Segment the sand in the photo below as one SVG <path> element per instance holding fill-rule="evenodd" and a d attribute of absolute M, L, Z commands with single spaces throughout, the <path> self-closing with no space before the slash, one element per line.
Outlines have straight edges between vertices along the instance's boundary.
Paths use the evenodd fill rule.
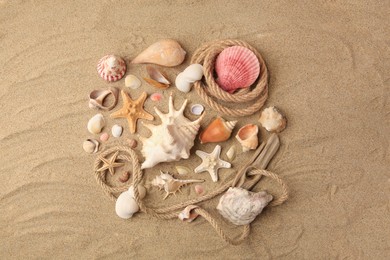
<path fill-rule="evenodd" d="M 67 1 L 14 1 L 0 0 L 0 105 L 1 109 L 0 152 L 0 259 L 44 258 L 53 259 L 122 259 L 126 258 L 149 259 L 390 259 L 390 137 L 390 94 L 389 3 L 385 1 L 308 1 L 298 3 L 287 1 Z M 183 65 L 165 70 L 171 79 L 188 65 L 192 54 L 201 44 L 212 40 L 234 38 L 247 41 L 262 53 L 270 71 L 269 96 L 266 106 L 276 105 L 288 116 L 288 128 L 280 134 L 282 146 L 268 168 L 279 175 L 289 184 L 291 192 L 289 201 L 278 207 L 266 209 L 253 223 L 251 236 L 241 246 L 231 246 L 222 241 L 203 218 L 189 224 L 174 220 L 158 220 L 141 213 L 126 221 L 115 216 L 114 203 L 106 197 L 94 180 L 92 166 L 96 156 L 86 154 L 81 146 L 84 139 L 94 137 L 86 131 L 87 120 L 97 112 L 88 108 L 88 93 L 94 89 L 110 86 L 124 87 L 124 80 L 111 84 L 105 82 L 96 74 L 96 63 L 105 54 L 114 53 L 130 60 L 151 43 L 164 38 L 178 39 L 188 53 Z M 164 97 L 160 103 L 146 102 L 146 110 L 151 112 L 154 105 L 165 111 L 169 93 L 173 91 L 177 107 L 188 97 L 190 104 L 202 103 L 194 90 L 185 95 L 172 88 L 162 92 Z M 154 189 L 148 190 L 147 203 L 152 206 L 170 205 L 196 196 L 192 186 L 183 189 L 183 194 L 162 201 L 160 193 Z M 174 172 L 174 164 L 194 167 L 201 162 L 195 154 L 188 160 L 173 164 L 164 164 L 145 172 L 146 179 L 151 180 L 161 169 Z M 239 235 L 241 229 L 226 223 L 215 210 L 218 199 L 201 204 L 214 215 L 232 237 Z M 203 178 L 208 192 L 230 178 L 232 171 L 222 170 L 219 183 L 212 183 L 208 174 L 191 174 L 187 177 Z M 108 123 L 107 132 L 115 122 L 125 127 L 124 137 L 117 139 L 111 138 L 102 148 L 121 143 L 131 136 L 125 121 L 108 119 L 108 113 L 104 112 Z M 136 99 L 143 90 L 150 94 L 158 91 L 145 83 L 140 90 L 128 92 Z M 143 77 L 146 73 L 143 65 L 130 65 L 128 72 Z M 278 193 L 272 182 L 265 181 L 256 186 L 255 190 L 266 189 Z M 238 126 L 257 121 L 259 113 L 239 120 Z M 217 113 L 206 107 L 207 116 L 202 124 L 203 128 Z M 240 155 L 232 164 L 236 170 L 247 155 Z M 222 145 L 223 151 L 236 142 L 233 138 Z M 194 147 L 210 152 L 214 144 Z M 139 134 L 147 135 L 147 131 L 138 123 Z M 261 130 L 261 140 L 267 139 L 268 134 Z M 114 111 L 121 106 L 121 99 Z"/>

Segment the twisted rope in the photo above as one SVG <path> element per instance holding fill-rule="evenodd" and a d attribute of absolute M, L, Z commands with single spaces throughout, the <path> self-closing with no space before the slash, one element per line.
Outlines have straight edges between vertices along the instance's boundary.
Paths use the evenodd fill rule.
<path fill-rule="evenodd" d="M 130 161 L 133 169 L 133 179 L 132 184 L 127 184 L 120 187 L 112 187 L 107 184 L 105 176 L 106 172 L 96 172 L 100 168 L 101 160 L 97 158 L 94 164 L 95 177 L 98 183 L 106 194 L 114 201 L 118 197 L 114 194 L 127 190 L 130 186 L 137 187 L 142 183 L 143 176 L 136 153 L 130 147 L 122 146 L 116 146 L 103 151 L 100 155 L 104 157 L 114 152 L 118 151 L 123 152 L 118 157 L 118 159 Z M 229 188 L 234 186 L 234 178 L 233 178 L 216 190 L 208 194 L 201 197 L 192 199 L 178 204 L 163 208 L 151 208 L 147 207 L 140 197 L 138 189 L 134 188 L 134 198 L 142 212 L 149 214 L 159 219 L 170 219 L 177 218 L 181 210 L 190 205 L 193 205 L 213 198 L 221 194 Z M 193 210 L 208 221 L 223 240 L 233 245 L 238 245 L 250 234 L 250 224 L 244 226 L 242 234 L 238 238 L 234 239 L 229 238 L 224 232 L 214 217 L 205 210 L 199 207 Z M 256 175 L 261 175 L 269 177 L 277 182 L 280 186 L 282 190 L 282 194 L 273 200 L 268 206 L 276 206 L 281 204 L 288 199 L 288 190 L 287 186 L 277 174 L 261 169 L 253 168 L 247 174 L 251 176 Z"/>
<path fill-rule="evenodd" d="M 258 51 L 246 42 L 239 40 L 221 40 L 205 44 L 196 50 L 191 60 L 191 64 L 196 63 L 203 65 L 204 71 L 205 83 L 201 81 L 197 81 L 194 83 L 194 87 L 200 97 L 213 109 L 225 115 L 237 117 L 251 115 L 259 110 L 264 104 L 268 96 L 268 71 L 265 63 L 262 57 Z M 257 84 L 251 88 L 242 89 L 232 94 L 226 92 L 219 87 L 214 78 L 214 66 L 216 58 L 224 49 L 233 46 L 240 46 L 245 47 L 252 51 L 258 58 L 260 65 L 260 73 Z M 241 108 L 237 108 L 239 104 Z"/>

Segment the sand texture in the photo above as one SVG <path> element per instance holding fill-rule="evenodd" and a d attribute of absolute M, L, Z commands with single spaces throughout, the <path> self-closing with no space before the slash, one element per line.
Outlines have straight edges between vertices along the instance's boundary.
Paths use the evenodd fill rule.
<path fill-rule="evenodd" d="M 50 1 L 0 0 L 0 259 L 352 259 L 390 259 L 390 5 L 388 1 L 345 1 L 331 0 L 309 1 L 185 1 Z M 263 55 L 270 73 L 268 106 L 275 105 L 288 116 L 288 128 L 280 134 L 281 146 L 268 168 L 285 179 L 291 191 L 291 198 L 283 205 L 265 210 L 253 223 L 250 237 L 240 246 L 231 246 L 220 239 L 208 223 L 202 217 L 191 223 L 183 223 L 179 220 L 158 220 L 146 214 L 138 214 L 130 220 L 122 220 L 116 216 L 113 203 L 102 191 L 94 179 L 93 166 L 96 155 L 87 155 L 82 148 L 82 141 L 95 137 L 86 130 L 87 120 L 97 113 L 88 107 L 88 95 L 92 90 L 114 86 L 124 88 L 124 80 L 109 84 L 102 80 L 96 72 L 96 64 L 102 56 L 113 53 L 124 57 L 128 64 L 128 73 L 146 77 L 145 65 L 130 65 L 130 61 L 140 52 L 155 41 L 166 38 L 178 39 L 188 54 L 182 66 L 163 69 L 171 80 L 189 64 L 191 56 L 200 45 L 213 40 L 233 38 L 247 41 Z M 173 93 L 177 109 L 187 97 L 190 103 L 184 113 L 193 120 L 197 118 L 189 113 L 190 105 L 203 102 L 194 90 L 185 95 L 174 88 L 160 91 L 143 82 L 142 88 L 127 91 L 136 100 L 144 90 L 149 94 L 160 92 L 164 97 L 158 104 L 147 98 L 145 109 L 155 115 L 153 105 L 166 112 L 169 93 Z M 189 160 L 160 165 L 145 171 L 145 180 L 149 181 L 161 170 L 176 173 L 174 166 L 179 165 L 195 168 L 202 161 L 193 153 L 197 148 L 210 153 L 215 144 L 200 145 L 197 141 Z M 161 192 L 149 187 L 145 203 L 154 207 L 166 206 L 196 197 L 193 185 L 183 188 L 183 193 L 163 201 Z M 233 170 L 220 170 L 220 182 L 213 183 L 208 173 L 190 174 L 185 177 L 204 179 L 207 193 L 233 177 L 234 173 L 252 152 L 239 155 L 233 162 Z M 124 143 L 131 135 L 125 119 L 109 119 L 110 112 L 102 112 L 107 120 L 106 133 L 115 123 L 124 126 L 124 135 L 120 138 L 111 138 L 101 149 Z M 231 237 L 238 236 L 242 229 L 228 224 L 215 210 L 217 199 L 200 204 L 214 216 Z M 233 133 L 246 123 L 257 123 L 260 112 L 244 118 L 223 117 L 239 121 Z M 265 179 L 254 190 L 266 189 L 277 195 L 277 186 Z M 238 145 L 235 138 L 222 144 L 222 158 L 226 160 L 226 151 L 232 145 Z M 202 124 L 203 129 L 217 113 L 206 106 L 206 116 Z M 138 122 L 138 134 L 146 136 L 150 133 Z M 119 173 L 109 180 L 119 185 Z M 261 141 L 270 135 L 261 129 Z M 121 98 L 113 112 L 122 106 Z M 136 151 L 142 160 L 139 146 Z"/>

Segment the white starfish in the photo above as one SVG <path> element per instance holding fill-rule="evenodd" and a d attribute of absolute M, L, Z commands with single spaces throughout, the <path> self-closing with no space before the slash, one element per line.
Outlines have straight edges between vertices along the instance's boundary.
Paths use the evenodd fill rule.
<path fill-rule="evenodd" d="M 231 168 L 231 164 L 228 162 L 224 161 L 220 159 L 221 146 L 217 145 L 214 149 L 212 153 L 209 154 L 199 150 L 196 151 L 196 154 L 202 159 L 202 163 L 193 171 L 196 173 L 200 173 L 206 171 L 208 171 L 211 177 L 213 182 L 217 182 L 218 180 L 218 169 L 223 168 Z"/>

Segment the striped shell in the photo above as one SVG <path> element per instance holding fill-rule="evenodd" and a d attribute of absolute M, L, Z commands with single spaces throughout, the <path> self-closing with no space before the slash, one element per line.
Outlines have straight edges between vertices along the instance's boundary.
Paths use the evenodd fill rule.
<path fill-rule="evenodd" d="M 215 66 L 215 70 L 218 77 L 217 82 L 220 87 L 227 92 L 232 93 L 236 90 L 240 88 L 246 88 L 251 86 L 255 82 L 259 75 L 260 71 L 260 65 L 257 56 L 253 52 L 246 48 L 241 46 L 235 46 L 224 49 L 219 55 L 216 60 Z"/>
<path fill-rule="evenodd" d="M 99 60 L 97 67 L 98 74 L 105 80 L 111 82 L 117 81 L 123 77 L 126 71 L 126 64 L 124 60 L 120 57 L 113 55 L 107 55 L 105 56 Z"/>

